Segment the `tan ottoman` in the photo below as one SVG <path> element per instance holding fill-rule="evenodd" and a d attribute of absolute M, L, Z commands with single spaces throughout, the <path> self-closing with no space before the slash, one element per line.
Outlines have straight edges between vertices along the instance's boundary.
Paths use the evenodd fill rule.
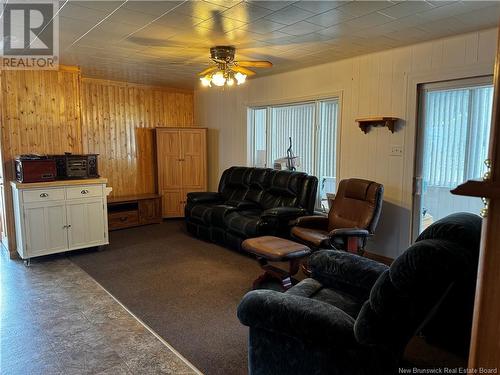
<path fill-rule="evenodd" d="M 285 290 L 292 286 L 292 276 L 298 272 L 301 260 L 310 254 L 311 250 L 305 245 L 296 242 L 281 238 L 272 236 L 263 236 L 245 240 L 242 244 L 243 249 L 257 256 L 259 263 L 264 270 L 264 274 L 255 280 L 252 287 L 256 289 L 260 283 L 270 278 L 278 279 Z M 289 271 L 286 271 L 267 263 L 270 261 L 275 262 L 289 262 Z"/>

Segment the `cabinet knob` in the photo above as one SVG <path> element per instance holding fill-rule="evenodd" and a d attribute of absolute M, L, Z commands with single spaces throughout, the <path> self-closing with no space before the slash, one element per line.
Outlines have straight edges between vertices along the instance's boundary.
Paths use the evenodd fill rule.
<path fill-rule="evenodd" d="M 42 198 L 48 197 L 48 193 L 41 193 L 40 196 Z"/>
<path fill-rule="evenodd" d="M 86 189 L 82 189 L 84 190 L 81 190 L 81 194 L 88 194 L 89 192 L 90 191 Z"/>

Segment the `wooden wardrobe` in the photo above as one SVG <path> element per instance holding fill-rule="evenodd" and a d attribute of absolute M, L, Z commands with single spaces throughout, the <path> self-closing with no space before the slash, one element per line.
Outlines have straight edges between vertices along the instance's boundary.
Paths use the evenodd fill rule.
<path fill-rule="evenodd" d="M 166 218 L 183 217 L 187 193 L 191 192 L 207 190 L 207 165 L 206 128 L 189 128 L 185 127 L 179 128 L 167 127 L 169 128 L 156 128 L 157 170 L 158 168 L 158 191 L 162 198 L 162 217 Z"/>

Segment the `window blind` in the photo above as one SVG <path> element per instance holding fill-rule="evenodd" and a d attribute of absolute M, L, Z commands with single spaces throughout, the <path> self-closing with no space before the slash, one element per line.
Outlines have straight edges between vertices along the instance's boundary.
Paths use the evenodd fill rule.
<path fill-rule="evenodd" d="M 425 111 L 426 126 L 424 136 L 425 147 L 434 158 L 425 158 L 423 168 L 423 175 L 425 183 L 429 186 L 444 187 L 454 187 L 468 179 L 480 177 L 484 170 L 483 162 L 487 155 L 490 121 L 489 115 L 491 111 L 493 92 L 493 87 L 475 87 L 473 88 L 432 91 L 426 92 Z"/>

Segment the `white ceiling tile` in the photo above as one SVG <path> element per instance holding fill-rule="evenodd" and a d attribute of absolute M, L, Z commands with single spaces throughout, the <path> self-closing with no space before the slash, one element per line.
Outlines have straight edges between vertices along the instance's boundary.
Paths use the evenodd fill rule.
<path fill-rule="evenodd" d="M 266 17 L 266 19 L 281 23 L 288 25 L 304 20 L 314 15 L 314 13 L 296 7 L 291 5 L 277 11 Z"/>
<path fill-rule="evenodd" d="M 202 20 L 206 20 L 213 17 L 218 15 L 230 8 L 226 6 L 216 4 L 198 0 L 199 1 L 189 1 L 184 3 L 175 9 L 175 13 L 179 13 L 193 17 Z"/>
<path fill-rule="evenodd" d="M 354 16 L 361 16 L 381 10 L 396 6 L 392 2 L 388 1 L 349 1 L 351 2 L 346 2 L 341 6 L 336 8 L 346 13 L 350 14 Z"/>
<path fill-rule="evenodd" d="M 317 15 L 307 19 L 307 21 L 321 26 L 328 27 L 350 20 L 354 18 L 354 16 L 348 13 L 342 11 L 338 9 L 334 9 Z"/>
<path fill-rule="evenodd" d="M 362 29 L 377 26 L 393 21 L 394 19 L 387 16 L 377 12 L 375 12 L 370 14 L 356 18 L 346 22 L 346 24 L 355 27 Z"/>
<path fill-rule="evenodd" d="M 122 7 L 108 17 L 105 22 L 115 22 L 128 24 L 138 26 L 143 26 L 153 21 L 157 16 L 139 12 L 127 9 Z"/>
<path fill-rule="evenodd" d="M 252 4 L 244 3 L 240 3 L 232 7 L 227 10 L 223 13 L 223 16 L 240 21 L 246 23 L 252 22 L 272 13 L 274 11 Z"/>
<path fill-rule="evenodd" d="M 316 25 L 305 21 L 301 21 L 296 23 L 289 26 L 286 26 L 279 30 L 280 31 L 285 33 L 288 34 L 296 36 L 301 35 L 312 33 L 324 29 L 322 26 Z"/>
<path fill-rule="evenodd" d="M 382 13 L 395 18 L 400 18 L 425 11 L 433 8 L 434 6 L 428 2 L 422 1 L 406 1 L 408 2 L 403 2 L 388 8 L 381 10 Z"/>
<path fill-rule="evenodd" d="M 69 2 L 72 3 L 88 8 L 105 12 L 109 14 L 109 13 L 117 8 L 125 2 L 123 1 L 89 1 L 83 0 L 85 1 L 73 1 Z"/>
<path fill-rule="evenodd" d="M 283 28 L 284 25 L 280 23 L 274 22 L 270 20 L 265 19 L 261 19 L 254 22 L 247 24 L 240 28 L 252 32 L 260 34 L 264 34 Z"/>
<path fill-rule="evenodd" d="M 293 5 L 302 9 L 315 13 L 322 13 L 327 11 L 338 7 L 345 4 L 345 1 L 337 1 L 333 0 L 329 1 L 315 1 L 303 0 L 295 3 Z"/>
<path fill-rule="evenodd" d="M 258 71 L 259 75 L 267 75 L 306 66 L 400 46 L 407 44 L 491 27 L 497 24 L 500 13 L 500 3 L 479 1 L 440 2 L 435 0 L 424 2 L 373 1 L 335 2 L 302 1 L 296 2 L 210 0 L 184 3 L 165 1 L 140 1 L 133 0 L 124 5 L 112 15 L 106 17 L 123 2 L 95 1 L 80 1 L 68 3 L 68 8 L 61 11 L 60 23 L 61 63 L 81 65 L 83 74 L 103 78 L 155 84 L 166 84 L 189 87 L 197 83 L 195 74 L 209 63 L 209 48 L 215 45 L 233 45 L 237 48 L 236 59 L 269 59 L 276 65 L 271 69 Z M 76 45 L 71 44 L 86 33 Z M 94 25 L 106 18 L 98 27 Z M 154 20 L 166 12 L 160 19 Z"/>
<path fill-rule="evenodd" d="M 242 27 L 245 23 L 237 20 L 225 17 L 218 17 L 203 21 L 196 26 L 205 28 L 210 30 L 214 30 L 223 33 Z"/>
<path fill-rule="evenodd" d="M 295 1 L 278 1 L 280 0 L 273 1 L 275 0 L 267 1 L 258 0 L 252 1 L 247 0 L 244 2 L 252 4 L 274 11 L 281 9 L 293 3 L 295 3 Z"/>
<path fill-rule="evenodd" d="M 124 6 L 125 9 L 152 15 L 155 16 L 159 16 L 181 4 L 182 4 L 182 1 L 131 1 L 129 0 Z"/>
<path fill-rule="evenodd" d="M 61 10 L 59 14 L 60 17 L 64 17 L 69 18 L 76 19 L 88 22 L 93 24 L 97 23 L 106 17 L 110 13 L 97 10 L 86 8 L 77 4 L 71 3 L 67 3 Z"/>

